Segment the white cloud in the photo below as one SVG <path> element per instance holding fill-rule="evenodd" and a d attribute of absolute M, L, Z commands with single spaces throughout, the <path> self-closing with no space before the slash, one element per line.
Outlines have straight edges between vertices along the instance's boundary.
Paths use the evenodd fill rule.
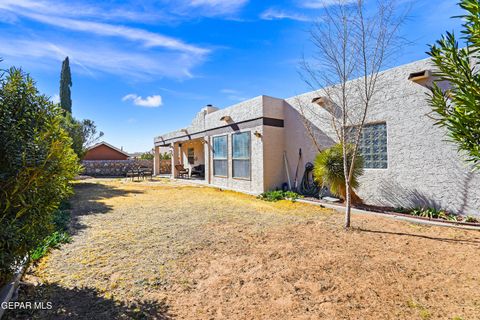
<path fill-rule="evenodd" d="M 60 96 L 58 94 L 54 94 L 51 98 L 50 100 L 54 103 L 56 104 L 60 103 Z"/>
<path fill-rule="evenodd" d="M 121 37 L 133 41 L 139 41 L 148 47 L 163 47 L 169 49 L 176 50 L 198 54 L 205 54 L 209 52 L 209 50 L 187 44 L 180 40 L 170 37 L 140 29 L 121 26 L 103 23 L 93 22 L 73 19 L 48 16 L 40 14 L 23 12 L 19 14 L 34 20 L 47 24 L 71 30 L 84 32 L 107 36 Z"/>
<path fill-rule="evenodd" d="M 230 89 L 224 89 L 220 90 L 221 93 L 230 94 L 238 94 L 239 92 L 238 90 Z"/>
<path fill-rule="evenodd" d="M 340 3 L 345 4 L 355 3 L 358 0 L 301 0 L 299 5 L 305 8 L 318 9 L 319 9 L 340 4 Z"/>
<path fill-rule="evenodd" d="M 2 31 L 2 44 L 0 48 L 0 54 L 8 63 L 36 68 L 43 68 L 47 65 L 57 64 L 68 55 L 73 65 L 80 67 L 78 71 L 91 75 L 96 75 L 97 71 L 105 72 L 137 79 L 150 79 L 154 77 L 192 78 L 192 69 L 203 62 L 211 51 L 210 49 L 187 43 L 180 39 L 144 29 L 111 23 L 112 19 L 120 19 L 123 23 L 130 18 L 138 18 L 141 24 L 143 13 L 129 12 L 123 8 L 104 10 L 92 2 L 81 6 L 76 2 L 37 0 L 0 0 L 0 16 L 8 16 L 5 22 L 10 23 L 12 28 L 5 27 Z M 37 22 L 55 27 L 53 31 L 45 28 L 31 29 L 25 26 L 19 27 L 24 19 L 33 20 Z M 62 33 L 59 28 L 71 31 Z M 72 31 L 83 33 L 72 35 Z M 147 11 L 144 17 L 149 18 Z M 111 37 L 118 39 L 107 39 Z"/>
<path fill-rule="evenodd" d="M 125 1 L 114 6 L 108 4 L 104 5 L 98 2 L 92 3 L 86 2 L 82 4 L 75 3 L 74 1 L 63 2 L 58 0 L 54 2 L 47 0 L 0 0 L 0 9 L 17 11 L 17 14 L 21 10 L 40 13 L 53 16 L 75 17 L 98 18 L 107 20 L 151 22 L 158 21 L 172 20 L 171 15 L 164 14 L 161 10 L 137 10 L 142 6 L 137 6 L 133 7 L 129 5 L 129 1 Z"/>
<path fill-rule="evenodd" d="M 18 40 L 15 35 L 9 35 L 3 34 L 4 41 L 0 47 L 0 56 L 5 57 L 5 62 L 11 65 L 19 65 L 31 68 L 56 64 L 57 68 L 65 57 L 69 55 L 71 64 L 79 67 L 76 71 L 92 76 L 96 76 L 98 71 L 113 74 L 138 80 L 145 80 L 164 77 L 175 78 L 189 78 L 193 77 L 190 70 L 203 61 L 203 56 L 187 54 L 180 54 L 173 52 L 146 52 L 133 50 L 128 47 L 111 46 L 103 42 L 78 43 L 63 39 L 57 39 L 61 44 L 30 39 L 26 40 Z"/>
<path fill-rule="evenodd" d="M 143 107 L 148 107 L 152 108 L 161 106 L 162 104 L 162 98 L 160 95 L 156 95 L 148 96 L 144 98 L 141 97 L 136 94 L 128 94 L 122 98 L 122 101 L 127 101 L 132 100 L 135 105 Z"/>
<path fill-rule="evenodd" d="M 240 91 L 232 89 L 224 89 L 220 90 L 220 92 L 226 95 L 229 100 L 236 101 L 242 101 L 247 100 Z"/>
<path fill-rule="evenodd" d="M 209 16 L 228 15 L 235 14 L 248 3 L 248 0 L 187 0 L 187 6 L 195 8 L 201 8 L 205 9 L 203 15 Z"/>
<path fill-rule="evenodd" d="M 305 22 L 307 21 L 311 21 L 312 19 L 305 15 L 297 13 L 290 13 L 282 10 L 278 10 L 273 8 L 269 8 L 260 15 L 260 18 L 264 20 L 273 20 L 286 19 Z"/>

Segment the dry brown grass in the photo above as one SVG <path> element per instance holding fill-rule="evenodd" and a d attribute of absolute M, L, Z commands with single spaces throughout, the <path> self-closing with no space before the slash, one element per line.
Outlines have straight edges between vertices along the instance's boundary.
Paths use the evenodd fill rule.
<path fill-rule="evenodd" d="M 11 318 L 54 318 L 83 317 L 87 319 L 103 318 L 254 319 L 455 319 L 480 319 L 480 232 L 423 226 L 363 215 L 353 215 L 353 231 L 343 231 L 341 214 L 315 206 L 285 201 L 269 203 L 238 193 L 160 180 L 153 182 L 132 183 L 119 180 L 88 180 L 78 183 L 74 199 L 73 242 L 53 252 L 31 271 L 25 280 L 31 285 L 24 287 L 20 299 L 53 301 L 53 310 L 28 313 L 8 313 Z"/>

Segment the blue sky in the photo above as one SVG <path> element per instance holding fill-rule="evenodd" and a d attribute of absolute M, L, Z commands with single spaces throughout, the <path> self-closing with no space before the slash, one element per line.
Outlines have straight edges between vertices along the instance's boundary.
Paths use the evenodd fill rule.
<path fill-rule="evenodd" d="M 65 56 L 70 56 L 73 81 L 72 93 L 74 117 L 92 119 L 105 134 L 104 140 L 129 152 L 149 150 L 153 145 L 153 136 L 187 126 L 196 113 L 206 104 L 212 104 L 222 108 L 261 94 L 284 98 L 308 91 L 308 88 L 298 75 L 298 63 L 304 53 L 307 58 L 312 54 L 308 31 L 313 21 L 322 16 L 321 0 L 179 0 L 175 1 L 163 0 L 152 1 L 132 0 L 79 1 L 75 0 L 0 0 L 0 55 L 4 60 L 0 67 L 17 66 L 32 74 L 42 92 L 56 99 L 58 92 L 61 63 Z M 402 29 L 402 33 L 413 45 L 403 48 L 400 58 L 392 63 L 398 65 L 425 58 L 428 43 L 432 43 L 447 30 L 457 30 L 460 22 L 449 18 L 460 13 L 455 0 L 413 1 L 401 0 L 400 7 L 412 6 L 408 19 Z M 374 5 L 374 1 L 367 0 L 368 5 Z"/>

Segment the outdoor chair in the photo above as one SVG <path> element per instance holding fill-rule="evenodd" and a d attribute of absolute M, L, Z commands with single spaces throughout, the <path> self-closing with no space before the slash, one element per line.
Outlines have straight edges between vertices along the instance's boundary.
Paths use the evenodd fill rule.
<path fill-rule="evenodd" d="M 137 177 L 139 181 L 141 173 L 139 169 L 131 169 L 127 171 L 126 176 L 127 180 L 130 177 L 133 182 L 134 180 L 134 178 Z"/>
<path fill-rule="evenodd" d="M 193 167 L 191 173 L 192 176 L 196 176 L 203 177 L 205 176 L 205 165 L 201 164 L 200 165 Z"/>
<path fill-rule="evenodd" d="M 153 171 L 149 168 L 141 168 L 140 171 L 142 178 L 143 179 L 148 178 L 149 176 L 151 181 L 153 177 Z"/>
<path fill-rule="evenodd" d="M 189 178 L 189 169 L 184 167 L 182 164 L 178 164 L 174 166 L 177 171 L 177 178 Z"/>

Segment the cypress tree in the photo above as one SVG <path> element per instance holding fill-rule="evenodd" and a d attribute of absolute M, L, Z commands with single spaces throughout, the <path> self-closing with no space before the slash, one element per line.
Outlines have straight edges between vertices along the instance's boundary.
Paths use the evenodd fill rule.
<path fill-rule="evenodd" d="M 61 108 L 70 113 L 72 112 L 72 107 L 71 92 L 70 87 L 72 86 L 72 82 L 68 55 L 62 63 L 61 77 L 60 80 L 60 104 Z"/>

